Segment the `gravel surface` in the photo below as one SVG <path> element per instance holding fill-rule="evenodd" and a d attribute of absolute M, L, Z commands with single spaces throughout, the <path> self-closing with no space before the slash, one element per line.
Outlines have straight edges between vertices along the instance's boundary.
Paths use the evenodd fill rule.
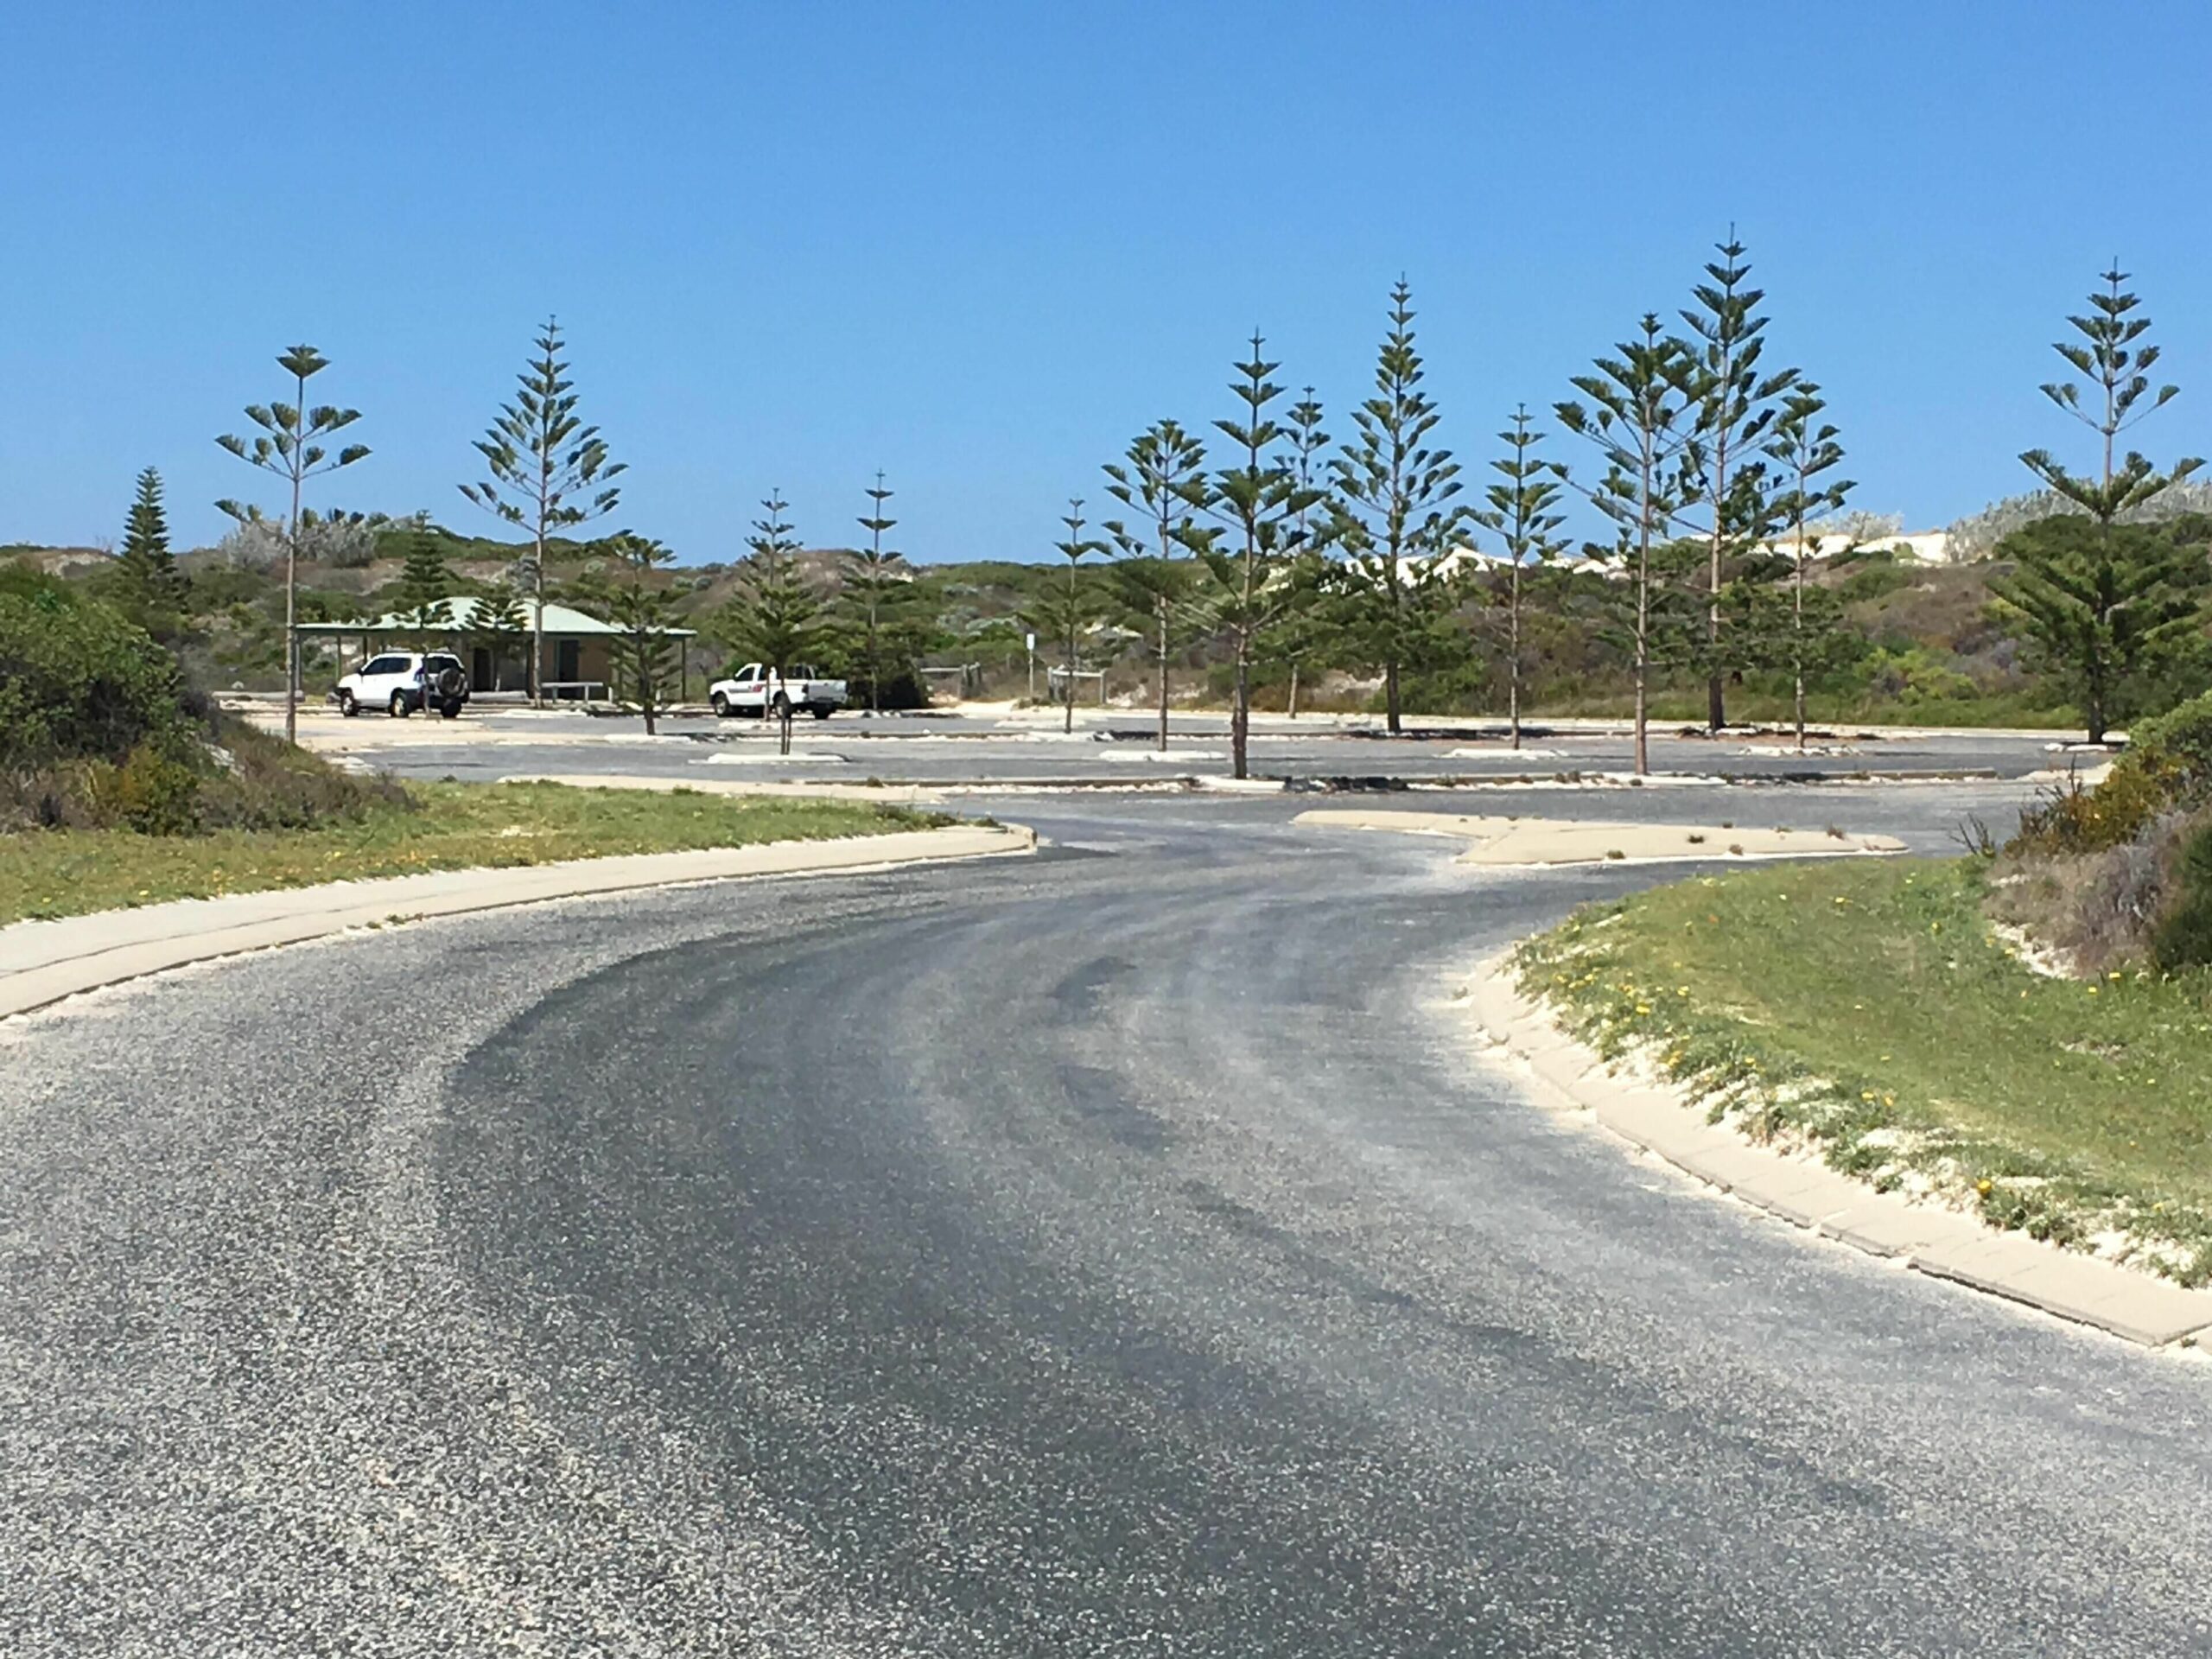
<path fill-rule="evenodd" d="M 1291 830 L 1292 803 L 1109 798 L 1025 810 L 1063 846 L 1035 860 L 580 901 L 362 935 L 164 976 L 0 1027 L 0 1653 L 1254 1655 L 2171 1655 L 2212 1650 L 2212 1457 L 2202 1432 L 2212 1367 L 2133 1350 L 1764 1223 L 1533 1109 L 1476 1058 L 1447 988 L 1469 960 L 1647 872 L 1471 873 L 1417 839 Z M 1940 847 L 1961 796 L 1842 791 L 1849 824 Z"/>

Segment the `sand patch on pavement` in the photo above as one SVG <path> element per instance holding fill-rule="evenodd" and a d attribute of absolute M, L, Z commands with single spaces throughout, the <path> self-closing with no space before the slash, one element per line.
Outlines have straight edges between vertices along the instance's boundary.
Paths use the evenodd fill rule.
<path fill-rule="evenodd" d="M 1372 808 L 1313 809 L 1297 815 L 1295 823 L 1319 828 L 1375 830 L 1454 838 L 1468 843 L 1456 862 L 1494 867 L 1902 854 L 1904 843 L 1888 836 L 1815 830 L 1669 823 L 1638 823 L 1450 814 Z"/>

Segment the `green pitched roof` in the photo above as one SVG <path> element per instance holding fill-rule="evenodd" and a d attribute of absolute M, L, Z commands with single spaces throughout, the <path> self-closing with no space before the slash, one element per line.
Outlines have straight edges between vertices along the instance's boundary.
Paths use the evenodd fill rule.
<path fill-rule="evenodd" d="M 613 636 L 621 634 L 621 629 L 571 607 L 550 601 L 543 607 L 543 632 L 550 636 Z M 386 633 L 425 632 L 396 613 L 388 613 L 372 620 L 301 623 L 301 632 L 338 634 Z M 482 601 L 474 596 L 457 595 L 444 601 L 449 620 L 440 626 L 454 632 L 474 632 L 477 607 Z M 694 630 L 671 627 L 664 632 L 671 637 L 692 637 Z M 524 632 L 528 632 L 529 604 L 523 603 Z"/>

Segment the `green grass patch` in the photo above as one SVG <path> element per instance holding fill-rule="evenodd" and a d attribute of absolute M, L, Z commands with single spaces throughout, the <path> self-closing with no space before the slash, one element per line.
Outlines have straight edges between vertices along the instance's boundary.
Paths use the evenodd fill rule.
<path fill-rule="evenodd" d="M 0 836 L 0 922 L 67 916 L 177 899 L 301 886 L 321 881 L 460 868 L 524 866 L 581 858 L 870 835 L 949 823 L 944 816 L 856 802 L 586 789 L 545 784 L 423 784 L 406 785 L 407 803 L 373 809 L 360 818 L 297 830 L 223 830 L 195 836 L 148 836 L 121 830 L 33 830 Z"/>
<path fill-rule="evenodd" d="M 1991 1222 L 2068 1244 L 2119 1243 L 2189 1284 L 2212 1281 L 2212 976 L 2135 973 L 2084 983 L 2037 976 L 2018 963 L 1989 931 L 1979 862 L 1886 860 L 1781 866 L 1683 882 L 1578 912 L 1566 925 L 1523 945 L 1516 960 L 1525 991 L 1550 999 L 1575 1033 L 1611 1057 L 1637 1050 L 1723 1118 L 1759 1138 L 1800 1135 L 1820 1145 L 1830 1163 L 1887 1187 L 1920 1187 L 1966 1198 Z"/>

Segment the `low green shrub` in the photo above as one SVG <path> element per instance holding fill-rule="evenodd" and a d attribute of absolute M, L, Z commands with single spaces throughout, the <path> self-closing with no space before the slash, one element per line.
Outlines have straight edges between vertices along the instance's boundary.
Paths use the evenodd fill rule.
<path fill-rule="evenodd" d="M 135 746 L 114 775 L 114 817 L 120 825 L 146 835 L 184 835 L 199 828 L 200 774 L 163 747 L 149 742 Z"/>
<path fill-rule="evenodd" d="M 1872 555 L 1853 569 L 1834 588 L 1838 598 L 1844 604 L 1871 602 L 1893 592 L 1916 585 L 1917 574 L 1887 555 Z"/>
<path fill-rule="evenodd" d="M 2117 765 L 2104 780 L 2092 788 L 2082 785 L 2077 778 L 2047 790 L 2020 812 L 2020 830 L 2005 848 L 2007 853 L 2071 855 L 2103 851 L 2134 840 L 2175 805 L 2176 794 L 2163 766 L 2124 767 Z"/>
<path fill-rule="evenodd" d="M 2130 732 L 2129 749 L 2114 768 L 2115 779 L 2123 772 L 2144 772 L 2159 778 L 2176 798 L 2191 796 L 2212 790 L 2212 692 L 2179 704 L 2164 714 L 2138 722 Z"/>
<path fill-rule="evenodd" d="M 181 836 L 207 830 L 298 829 L 361 819 L 377 809 L 408 809 L 410 798 L 391 781 L 353 777 L 232 716 L 220 715 L 185 683 L 174 656 L 114 607 L 35 573 L 0 572 L 0 831 L 34 829 L 128 830 L 155 836 Z"/>
<path fill-rule="evenodd" d="M 172 748 L 186 734 L 181 677 L 174 658 L 112 607 L 80 597 L 56 582 L 14 583 L 0 590 L 0 772 L 24 772 L 79 760 L 99 760 L 118 766 L 142 744 Z"/>
<path fill-rule="evenodd" d="M 388 775 L 366 778 L 340 772 L 315 754 L 298 749 L 236 717 L 221 715 L 213 724 L 213 745 L 200 791 L 200 818 L 204 828 L 251 830 L 305 829 L 341 822 L 359 822 L 376 810 L 414 810 L 414 799 Z"/>
<path fill-rule="evenodd" d="M 2006 847 L 2012 853 L 2076 854 L 2099 852 L 2124 844 L 2148 833 L 2164 815 L 2192 809 L 2212 797 L 2212 695 L 2208 693 L 2136 725 L 2128 747 L 2100 785 L 2085 788 L 2075 780 L 2051 790 L 2022 812 L 2020 832 Z"/>
<path fill-rule="evenodd" d="M 2212 818 L 2195 825 L 2183 847 L 2169 886 L 2168 902 L 2152 935 L 2151 951 L 2154 964 L 2167 972 L 2212 965 Z"/>

